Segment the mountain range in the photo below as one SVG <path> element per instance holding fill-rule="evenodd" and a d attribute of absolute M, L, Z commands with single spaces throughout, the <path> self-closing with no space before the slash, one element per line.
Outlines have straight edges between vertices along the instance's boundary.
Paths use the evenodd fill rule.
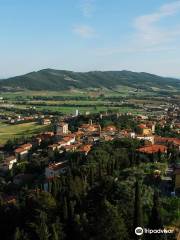
<path fill-rule="evenodd" d="M 12 89 L 16 90 L 20 89 L 37 90 L 50 90 L 55 91 L 59 90 L 80 89 L 89 89 L 96 88 L 111 89 L 116 89 L 124 86 L 127 87 L 145 90 L 153 90 L 154 89 L 171 91 L 172 90 L 180 90 L 180 81 L 179 79 L 164 77 L 159 76 L 143 72 L 137 73 L 139 72 L 124 71 L 99 71 L 81 72 L 77 72 L 62 70 L 44 69 L 39 71 L 30 73 L 23 75 L 0 80 L 0 89 Z"/>

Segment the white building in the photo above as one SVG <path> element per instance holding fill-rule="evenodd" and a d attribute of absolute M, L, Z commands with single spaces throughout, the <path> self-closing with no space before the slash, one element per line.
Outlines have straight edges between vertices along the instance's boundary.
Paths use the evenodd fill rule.
<path fill-rule="evenodd" d="M 76 109 L 75 114 L 75 116 L 78 116 L 79 115 L 79 111 L 80 110 Z"/>
<path fill-rule="evenodd" d="M 17 160 L 15 156 L 11 156 L 7 158 L 0 164 L 0 169 L 4 171 L 11 170 L 13 166 L 13 164 L 17 162 Z"/>
<path fill-rule="evenodd" d="M 61 174 L 65 173 L 65 172 L 67 169 L 66 161 L 64 162 L 54 163 L 49 165 L 47 168 L 46 166 L 45 173 L 46 178 L 50 178 L 52 177 L 59 176 Z"/>
<path fill-rule="evenodd" d="M 152 143 L 153 145 L 154 143 L 154 135 L 151 135 L 147 136 L 149 135 L 145 136 L 140 135 L 135 137 L 139 140 L 141 140 L 148 141 Z"/>

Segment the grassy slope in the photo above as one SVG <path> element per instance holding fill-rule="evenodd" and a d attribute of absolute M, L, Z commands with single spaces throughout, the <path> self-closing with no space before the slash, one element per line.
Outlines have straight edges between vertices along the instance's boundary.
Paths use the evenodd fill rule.
<path fill-rule="evenodd" d="M 23 136 L 30 136 L 37 133 L 45 128 L 45 126 L 36 124 L 35 122 L 20 124 L 15 125 L 11 125 L 4 123 L 0 122 L 0 142 L 1 144 L 6 142 L 8 139 L 17 138 Z"/>

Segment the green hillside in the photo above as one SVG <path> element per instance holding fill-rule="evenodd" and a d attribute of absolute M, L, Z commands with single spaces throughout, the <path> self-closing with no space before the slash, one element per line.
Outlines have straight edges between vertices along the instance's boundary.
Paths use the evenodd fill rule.
<path fill-rule="evenodd" d="M 93 88 L 100 88 L 115 89 L 119 86 L 124 86 L 146 90 L 153 90 L 155 87 L 159 90 L 180 90 L 180 80 L 175 79 L 171 78 L 166 78 L 146 73 L 140 73 L 128 71 L 103 71 L 79 72 L 61 70 L 45 69 L 36 72 L 32 72 L 25 75 L 15 77 L 3 80 L 0 81 L 0 89 L 18 89 L 41 90 L 66 90 L 74 88 L 80 89 Z"/>

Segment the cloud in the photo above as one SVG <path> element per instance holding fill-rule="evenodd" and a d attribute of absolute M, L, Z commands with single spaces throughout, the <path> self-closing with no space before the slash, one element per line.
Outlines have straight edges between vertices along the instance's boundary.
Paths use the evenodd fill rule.
<path fill-rule="evenodd" d="M 82 12 L 84 17 L 92 17 L 93 14 L 95 10 L 95 6 L 94 4 L 95 0 L 82 0 L 81 7 Z"/>
<path fill-rule="evenodd" d="M 95 36 L 96 36 L 95 30 L 91 27 L 87 25 L 78 25 L 73 28 L 73 32 L 80 36 L 84 38 L 91 38 Z"/>
<path fill-rule="evenodd" d="M 177 51 L 177 48 L 179 48 L 180 39 L 180 25 L 176 26 L 172 25 L 170 20 L 168 28 L 165 24 L 163 26 L 163 20 L 166 20 L 166 18 L 171 18 L 180 13 L 180 0 L 177 1 L 174 1 L 168 4 L 163 5 L 156 11 L 152 13 L 136 17 L 133 22 L 134 31 L 130 34 L 125 42 L 117 43 L 115 47 L 110 46 L 103 48 L 96 49 L 96 54 L 101 56 L 117 54 L 133 54 L 164 52 L 172 52 Z"/>
<path fill-rule="evenodd" d="M 135 37 L 143 43 L 149 45 L 156 45 L 172 41 L 177 38 L 180 34 L 180 26 L 177 26 L 169 28 L 168 27 L 164 28 L 157 25 L 161 22 L 160 21 L 168 17 L 171 17 L 175 15 L 180 12 L 180 0 L 172 2 L 171 3 L 162 5 L 158 10 L 153 13 L 145 15 L 140 16 L 135 19 L 134 24 L 136 31 L 136 35 Z"/>

